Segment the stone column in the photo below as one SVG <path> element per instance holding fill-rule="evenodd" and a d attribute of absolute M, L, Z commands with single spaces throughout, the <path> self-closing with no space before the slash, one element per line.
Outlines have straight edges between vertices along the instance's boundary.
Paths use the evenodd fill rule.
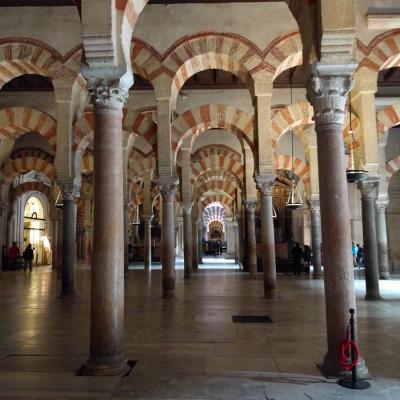
<path fill-rule="evenodd" d="M 0 205 L 0 248 L 1 250 L 4 245 L 7 249 L 7 232 L 8 214 L 8 210 L 9 204 L 4 202 L 5 203 L 1 202 Z M 2 272 L 3 266 L 1 261 L 0 266 L 0 273 Z"/>
<path fill-rule="evenodd" d="M 312 257 L 313 269 L 313 278 L 317 279 L 322 277 L 322 270 L 321 247 L 321 231 L 320 210 L 319 201 L 311 201 L 311 225 L 312 245 L 313 259 Z"/>
<path fill-rule="evenodd" d="M 255 220 L 256 201 L 252 200 L 245 200 L 244 204 L 246 208 L 247 221 L 248 237 L 248 258 L 249 274 L 250 278 L 256 278 L 257 274 L 257 262 L 256 243 Z"/>
<path fill-rule="evenodd" d="M 192 215 L 192 268 L 194 272 L 198 271 L 199 258 L 198 249 L 198 235 L 197 220 L 197 216 L 193 217 L 193 212 Z"/>
<path fill-rule="evenodd" d="M 345 336 L 349 318 L 349 308 L 356 308 L 354 288 L 353 265 L 351 246 L 350 215 L 349 209 L 343 137 L 343 129 L 346 101 L 346 95 L 350 88 L 352 83 L 351 75 L 354 69 L 354 64 L 344 65 L 321 64 L 312 65 L 312 76 L 309 83 L 307 96 L 314 109 L 314 117 L 317 136 L 321 218 L 324 259 L 324 279 L 327 331 L 328 351 L 320 368 L 324 374 L 330 376 L 342 376 L 343 370 L 337 362 L 337 351 L 339 344 Z M 359 364 L 359 376 L 364 376 L 368 371 Z"/>
<path fill-rule="evenodd" d="M 63 228 L 62 239 L 62 260 L 61 279 L 62 283 L 61 296 L 75 296 L 75 256 L 76 248 L 75 244 L 76 228 L 76 220 L 74 199 L 75 195 L 73 191 L 63 193 L 63 223 L 62 230 Z"/>
<path fill-rule="evenodd" d="M 387 280 L 385 279 L 390 279 L 390 273 L 388 255 L 387 233 L 386 222 L 386 218 L 385 211 L 388 205 L 388 202 L 384 202 L 376 201 L 376 225 L 377 243 L 378 253 L 379 275 L 380 279 Z"/>
<path fill-rule="evenodd" d="M 193 264 L 192 255 L 193 246 L 192 235 L 192 217 L 191 215 L 193 203 L 192 202 L 182 203 L 183 215 L 183 224 L 184 230 L 183 228 L 184 238 L 184 279 L 190 279 L 192 274 L 192 262 Z"/>
<path fill-rule="evenodd" d="M 175 244 L 174 237 L 175 239 L 174 219 L 174 199 L 178 184 L 176 181 L 159 185 L 162 198 L 162 237 L 161 241 L 162 251 L 162 294 L 163 298 L 173 298 L 175 294 L 175 256 L 174 252 Z"/>
<path fill-rule="evenodd" d="M 144 265 L 146 270 L 150 270 L 152 265 L 152 245 L 151 224 L 153 216 L 151 215 L 143 215 L 145 231 L 144 234 Z"/>
<path fill-rule="evenodd" d="M 362 213 L 363 231 L 363 236 L 365 255 L 365 262 L 366 300 L 380 300 L 379 281 L 379 273 L 378 258 L 377 241 L 375 219 L 375 201 L 379 183 L 377 179 L 372 180 L 369 178 L 358 183 L 358 187 L 361 192 Z"/>
<path fill-rule="evenodd" d="M 240 239 L 239 224 L 236 219 L 235 230 L 235 261 L 238 265 L 240 262 Z"/>
<path fill-rule="evenodd" d="M 198 223 L 197 227 L 198 231 L 198 264 L 203 264 L 203 223 L 202 218 Z"/>
<path fill-rule="evenodd" d="M 62 263 L 63 241 L 63 212 L 60 208 L 59 211 L 59 215 L 60 217 L 58 221 L 57 228 L 57 249 L 56 254 L 57 258 L 56 265 L 57 266 L 56 273 L 57 279 L 61 279 L 62 277 Z"/>
<path fill-rule="evenodd" d="M 271 299 L 277 298 L 276 260 L 275 257 L 275 244 L 274 235 L 273 214 L 272 191 L 275 180 L 275 177 L 257 176 L 257 185 L 260 192 L 261 202 L 261 222 L 262 244 L 263 269 L 264 275 L 264 298 Z"/>
<path fill-rule="evenodd" d="M 128 368 L 126 361 L 123 339 L 124 331 L 124 217 L 122 145 L 122 108 L 128 92 L 117 79 L 89 81 L 88 87 L 93 105 L 94 121 L 94 235 L 91 294 L 91 318 L 90 355 L 88 360 L 81 370 L 84 375 L 123 375 Z"/>
<path fill-rule="evenodd" d="M 129 214 L 129 206 L 127 202 L 124 202 L 124 270 L 125 274 L 127 274 L 129 270 L 129 225 L 130 221 Z"/>

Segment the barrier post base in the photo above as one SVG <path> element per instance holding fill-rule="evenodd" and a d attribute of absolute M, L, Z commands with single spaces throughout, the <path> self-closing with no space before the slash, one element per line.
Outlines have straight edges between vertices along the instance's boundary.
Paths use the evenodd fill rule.
<path fill-rule="evenodd" d="M 360 390 L 364 390 L 370 388 L 370 384 L 367 380 L 360 379 L 354 382 L 352 379 L 341 378 L 343 379 L 338 380 L 337 383 L 338 384 L 343 387 L 350 389 Z"/>

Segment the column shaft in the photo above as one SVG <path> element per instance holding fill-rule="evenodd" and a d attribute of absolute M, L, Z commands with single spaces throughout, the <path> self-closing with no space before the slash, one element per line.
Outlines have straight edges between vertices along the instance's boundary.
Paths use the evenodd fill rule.
<path fill-rule="evenodd" d="M 272 190 L 275 179 L 274 177 L 268 178 L 264 176 L 260 176 L 256 178 L 261 197 L 261 222 L 263 269 L 264 275 L 264 298 L 273 299 L 277 297 L 276 261 L 275 256 L 275 247 L 274 232 L 273 215 Z"/>
<path fill-rule="evenodd" d="M 192 265 L 193 271 L 197 271 L 198 269 L 199 260 L 198 247 L 198 234 L 197 221 L 194 219 L 192 219 L 192 245 L 193 243 L 192 250 Z"/>
<path fill-rule="evenodd" d="M 390 272 L 388 256 L 387 232 L 386 223 L 386 218 L 385 211 L 388 203 L 376 203 L 376 225 L 377 243 L 378 253 L 379 275 L 380 279 L 390 279 Z"/>
<path fill-rule="evenodd" d="M 202 220 L 201 220 L 198 226 L 198 264 L 203 264 L 203 224 Z"/>
<path fill-rule="evenodd" d="M 346 333 L 349 320 L 349 308 L 356 308 L 354 288 L 353 265 L 351 246 L 350 215 L 349 209 L 343 137 L 343 128 L 346 100 L 346 95 L 352 84 L 351 74 L 354 68 L 354 64 L 335 66 L 320 64 L 313 64 L 313 74 L 308 87 L 308 97 L 314 108 L 314 118 L 317 137 L 321 219 L 324 259 L 324 280 L 328 351 L 321 366 L 323 373 L 330 376 L 343 376 L 343 370 L 337 361 L 337 350 Z M 359 376 L 364 376 L 368 371 L 359 364 Z"/>
<path fill-rule="evenodd" d="M 192 205 L 183 205 L 183 217 L 184 239 L 184 279 L 190 279 L 192 274 L 193 263 L 192 256 L 193 247 L 192 234 L 192 220 L 191 215 Z"/>
<path fill-rule="evenodd" d="M 380 299 L 379 282 L 379 273 L 378 258 L 377 241 L 375 219 L 375 198 L 379 182 L 366 180 L 359 182 L 359 187 L 361 191 L 362 214 L 363 230 L 363 236 L 365 255 L 365 264 L 366 300 L 376 300 Z"/>
<path fill-rule="evenodd" d="M 255 221 L 255 217 L 256 201 L 246 200 L 245 202 L 247 219 L 248 245 L 248 262 L 249 274 L 250 278 L 256 278 L 257 274 L 257 263 L 256 242 Z"/>
<path fill-rule="evenodd" d="M 175 294 L 175 256 L 174 252 L 175 244 L 175 229 L 174 206 L 173 202 L 177 185 L 175 184 L 168 184 L 166 185 L 160 185 L 160 191 L 162 195 L 162 275 L 162 294 L 163 298 L 173 298 Z"/>
<path fill-rule="evenodd" d="M 64 193 L 63 204 L 63 223 L 62 230 L 63 228 L 62 243 L 62 274 L 61 278 L 62 282 L 61 296 L 74 295 L 75 293 L 75 253 L 76 249 L 75 245 L 76 225 L 74 203 L 74 194 Z"/>
<path fill-rule="evenodd" d="M 321 247 L 321 231 L 320 210 L 319 206 L 313 205 L 311 207 L 311 224 L 312 244 L 312 248 L 313 256 L 312 260 L 313 266 L 313 278 L 316 279 L 320 278 L 322 275 L 322 270 Z"/>
<path fill-rule="evenodd" d="M 97 94 L 101 98 L 94 104 L 94 234 L 91 297 L 90 357 L 83 369 L 83 373 L 87 375 L 121 375 L 127 368 L 123 341 L 124 327 L 124 218 L 123 195 L 122 130 L 122 105 L 115 100 L 101 97 L 107 89 L 102 87 Z"/>
<path fill-rule="evenodd" d="M 152 239 L 151 230 L 151 226 L 152 216 L 148 217 L 146 217 L 148 216 L 144 217 L 145 230 L 144 241 L 144 261 L 145 269 L 151 269 L 152 261 L 152 245 L 151 243 Z"/>

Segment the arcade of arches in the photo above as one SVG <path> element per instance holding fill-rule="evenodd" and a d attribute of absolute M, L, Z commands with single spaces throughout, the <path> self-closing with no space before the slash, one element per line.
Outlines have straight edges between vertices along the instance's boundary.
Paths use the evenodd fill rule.
<path fill-rule="evenodd" d="M 0 380 L 5 376 L 0 398 L 12 382 L 11 372 L 52 373 L 52 367 L 84 376 L 128 376 L 116 386 L 118 396 L 138 398 L 253 398 L 269 398 L 268 385 L 251 379 L 275 373 L 302 373 L 320 377 L 308 385 L 318 391 L 325 378 L 345 375 L 336 358 L 338 346 L 346 334 L 350 308 L 356 308 L 356 335 L 366 356 L 356 364 L 360 377 L 399 378 L 400 359 L 393 350 L 389 367 L 380 368 L 379 348 L 384 342 L 400 348 L 398 311 L 400 258 L 400 8 L 397 0 L 200 1 L 92 0 L 0 1 L 0 190 L 0 239 L 2 251 L 0 310 L 13 328 L 29 323 L 17 336 L 0 327 Z M 292 244 L 312 247 L 311 273 L 297 278 L 292 275 Z M 30 242 L 34 249 L 33 272 L 22 272 L 8 251 L 14 241 L 22 252 Z M 251 325 L 243 331 L 229 320 L 235 314 L 272 314 L 274 325 Z M 41 342 L 35 315 L 47 321 L 48 337 L 65 347 L 63 361 Z M 216 385 L 222 394 L 187 392 L 191 386 L 205 387 L 220 376 L 227 378 Z M 179 366 L 198 358 L 202 368 L 191 377 Z M 364 245 L 363 264 L 352 256 L 352 242 Z M 275 399 L 296 398 L 282 382 Z M 278 357 L 264 355 L 285 337 L 290 343 L 282 343 Z M 379 379 L 372 390 L 395 389 L 395 380 L 380 386 Z M 174 387 L 173 371 L 188 378 Z M 297 344 L 313 350 L 298 357 Z M 156 390 L 166 384 L 166 393 Z M 72 336 L 67 333 L 75 320 Z"/>

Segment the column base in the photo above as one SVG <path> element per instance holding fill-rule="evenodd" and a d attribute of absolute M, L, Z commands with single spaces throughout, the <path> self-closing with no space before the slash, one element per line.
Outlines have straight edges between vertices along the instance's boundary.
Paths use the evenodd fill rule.
<path fill-rule="evenodd" d="M 336 357 L 333 358 L 327 354 L 324 359 L 324 361 L 320 364 L 318 364 L 318 367 L 322 373 L 326 378 L 347 378 L 351 377 L 351 371 L 347 371 L 342 368 L 337 362 Z M 370 379 L 372 378 L 367 367 L 365 363 L 365 359 L 360 356 L 356 369 L 357 373 L 357 377 L 361 379 Z"/>
<path fill-rule="evenodd" d="M 377 301 L 382 300 L 381 296 L 379 295 L 381 294 L 366 294 L 364 298 L 365 300 L 370 301 Z"/>
<path fill-rule="evenodd" d="M 380 273 L 379 279 L 382 280 L 388 280 L 392 279 L 390 277 L 390 273 Z"/>
<path fill-rule="evenodd" d="M 68 298 L 72 299 L 76 297 L 77 297 L 75 290 L 70 290 L 66 291 L 61 291 L 61 293 L 59 297 L 62 298 Z"/>
<path fill-rule="evenodd" d="M 321 272 L 317 272 L 319 273 L 313 273 L 312 278 L 315 279 L 322 279 L 323 277 L 323 273 Z"/>
<path fill-rule="evenodd" d="M 175 297 L 175 291 L 173 290 L 163 290 L 162 298 L 167 299 L 171 299 Z"/>
<path fill-rule="evenodd" d="M 116 362 L 112 360 L 102 359 L 95 359 L 89 358 L 89 360 L 78 370 L 77 375 L 82 376 L 124 376 L 130 371 L 131 367 L 124 357 L 122 361 Z"/>
<path fill-rule="evenodd" d="M 276 289 L 272 289 L 264 287 L 264 298 L 270 300 L 277 300 L 278 298 L 278 293 Z"/>
<path fill-rule="evenodd" d="M 257 279 L 257 274 L 255 273 L 249 273 L 249 278 L 252 279 Z"/>
<path fill-rule="evenodd" d="M 192 276 L 192 274 L 190 273 L 184 273 L 184 279 L 186 280 L 190 280 Z"/>

